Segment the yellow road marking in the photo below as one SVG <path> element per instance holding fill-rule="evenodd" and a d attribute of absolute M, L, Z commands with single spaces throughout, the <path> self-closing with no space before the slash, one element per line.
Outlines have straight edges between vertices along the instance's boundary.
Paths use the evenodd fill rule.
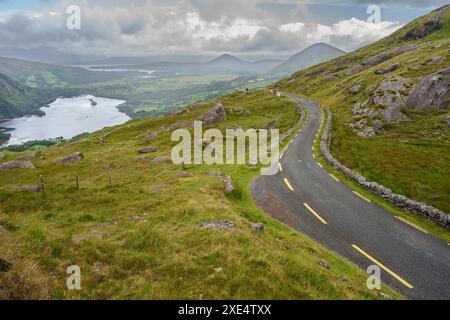
<path fill-rule="evenodd" d="M 398 275 L 388 268 L 371 256 L 357 246 L 353 244 L 352 247 L 377 265 L 388 273 L 399 281 L 408 288 L 410 289 L 414 288 L 413 286 Z"/>
<path fill-rule="evenodd" d="M 331 178 L 332 178 L 336 181 L 339 182 L 339 179 L 335 176 L 333 174 L 329 174 Z"/>
<path fill-rule="evenodd" d="M 407 220 L 401 217 L 397 216 L 395 216 L 396 218 L 413 227 L 427 234 L 428 234 L 428 231 Z"/>
<path fill-rule="evenodd" d="M 318 162 L 319 167 L 323 168 L 323 166 L 319 163 Z"/>
<path fill-rule="evenodd" d="M 278 163 L 279 169 L 282 173 L 283 171 L 282 167 L 280 163 Z"/>
<path fill-rule="evenodd" d="M 315 156 L 314 152 L 313 154 L 313 158 L 316 159 Z"/>
<path fill-rule="evenodd" d="M 354 194 L 366 201 L 370 203 L 371 203 L 371 200 L 365 197 L 359 193 L 355 191 L 353 191 Z"/>
<path fill-rule="evenodd" d="M 315 215 L 317 219 L 319 219 L 322 223 L 326 225 L 327 223 L 323 218 L 318 215 L 320 214 L 318 214 L 306 203 L 304 203 L 304 205 L 309 211 Z"/>
<path fill-rule="evenodd" d="M 292 191 L 294 191 L 294 189 L 287 179 L 288 178 L 284 178 L 284 181 L 288 188 Z"/>

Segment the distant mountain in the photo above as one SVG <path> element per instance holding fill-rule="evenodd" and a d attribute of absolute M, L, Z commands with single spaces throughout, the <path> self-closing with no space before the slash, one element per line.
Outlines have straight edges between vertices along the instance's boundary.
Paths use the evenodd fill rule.
<path fill-rule="evenodd" d="M 128 73 L 108 72 L 102 72 L 92 71 L 77 67 L 72 67 L 48 64 L 4 57 L 0 57 L 0 72 L 22 84 L 32 87 L 52 87 L 63 88 L 71 85 L 88 84 L 114 79 L 118 79 L 126 77 Z"/>
<path fill-rule="evenodd" d="M 270 60 L 264 60 L 253 62 L 245 61 L 229 54 L 224 54 L 209 61 L 202 63 L 191 63 L 169 62 L 154 63 L 129 67 L 129 69 L 140 70 L 144 69 L 149 70 L 162 71 L 186 75 L 222 74 L 245 75 L 256 75 L 265 73 L 281 63 L 283 61 L 274 59 Z"/>
<path fill-rule="evenodd" d="M 285 62 L 279 65 L 270 71 L 270 73 L 277 74 L 291 74 L 303 69 L 310 67 L 315 65 L 335 58 L 345 54 L 345 52 L 333 46 L 323 43 L 317 43 L 307 48 L 296 54 L 290 58 Z"/>

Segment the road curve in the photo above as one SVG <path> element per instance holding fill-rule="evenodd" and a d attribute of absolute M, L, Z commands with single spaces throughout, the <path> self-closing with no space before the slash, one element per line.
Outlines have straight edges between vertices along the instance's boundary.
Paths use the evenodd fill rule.
<path fill-rule="evenodd" d="M 407 223 L 375 204 L 369 202 L 322 168 L 314 158 L 312 148 L 314 140 L 319 130 L 322 116 L 320 109 L 313 102 L 300 97 L 288 94 L 291 98 L 308 109 L 310 117 L 302 130 L 294 139 L 282 156 L 278 174 L 274 176 L 260 176 L 251 184 L 251 192 L 256 203 L 273 216 L 357 264 L 365 270 L 368 266 L 376 264 L 381 267 L 381 281 L 397 289 L 407 297 L 414 299 L 450 299 L 450 247 L 446 242 Z"/>

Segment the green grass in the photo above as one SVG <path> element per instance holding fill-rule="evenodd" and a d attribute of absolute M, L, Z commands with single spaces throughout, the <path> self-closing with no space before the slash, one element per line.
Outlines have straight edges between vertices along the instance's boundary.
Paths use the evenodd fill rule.
<path fill-rule="evenodd" d="M 184 169 L 169 162 L 158 164 L 133 161 L 138 149 L 145 145 L 155 145 L 159 151 L 150 157 L 168 155 L 175 142 L 170 142 L 170 132 L 164 132 L 152 143 L 142 144 L 142 137 L 161 128 L 163 124 L 197 118 L 217 101 L 212 101 L 199 110 L 185 110 L 181 115 L 135 120 L 114 128 L 110 128 L 79 138 L 80 143 L 69 147 L 54 146 L 38 151 L 37 158 L 32 160 L 37 170 L 0 171 L 0 240 L 2 244 L 1 257 L 14 265 L 12 271 L 0 274 L 0 298 L 113 299 L 367 299 L 380 299 L 376 292 L 368 290 L 365 285 L 367 276 L 359 268 L 267 215 L 254 205 L 248 191 L 249 182 L 259 174 L 259 169 L 248 166 L 219 166 L 191 165 Z M 244 128 L 257 128 L 274 121 L 283 133 L 299 120 L 292 100 L 272 96 L 264 91 L 254 91 L 249 94 L 235 93 L 219 99 L 227 109 L 228 119 L 218 124 L 216 128 L 223 129 L 238 125 Z M 82 291 L 70 291 L 65 288 L 67 266 L 80 265 L 82 274 Z M 196 224 L 211 220 L 228 220 L 237 226 L 233 232 L 199 229 Z M 208 175 L 208 170 L 219 170 L 232 177 L 238 191 L 226 195 L 223 182 L 217 177 Z M 14 190 L 12 186 L 38 184 L 40 174 L 45 178 L 46 190 L 44 194 Z M 63 165 L 54 164 L 56 159 L 75 151 L 82 151 L 86 158 L 78 163 Z M 265 233 L 255 233 L 249 226 L 257 221 L 266 224 Z M 73 235 L 90 235 L 90 239 L 74 243 Z M 17 158 L 20 154 L 5 151 L 5 160 Z M 330 270 L 319 266 L 324 259 L 330 264 Z M 388 289 L 382 289 L 397 298 L 402 298 Z M 76 189 L 75 176 L 80 180 L 80 189 Z M 224 272 L 218 273 L 213 269 L 222 267 Z M 246 112 L 230 111 L 241 109 Z"/>

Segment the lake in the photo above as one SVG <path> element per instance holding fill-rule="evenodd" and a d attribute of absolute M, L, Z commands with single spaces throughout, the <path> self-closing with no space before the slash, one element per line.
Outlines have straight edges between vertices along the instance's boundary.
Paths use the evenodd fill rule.
<path fill-rule="evenodd" d="M 7 145 L 21 144 L 28 141 L 49 139 L 59 137 L 63 137 L 69 139 L 82 133 L 98 131 L 103 128 L 118 125 L 124 123 L 131 119 L 126 115 L 118 110 L 116 107 L 125 102 L 122 100 L 110 99 L 88 95 L 84 96 L 71 98 L 60 98 L 56 100 L 47 107 L 40 108 L 46 113 L 44 117 L 32 116 L 28 116 L 9 120 L 0 124 L 0 127 L 8 128 L 14 130 L 7 132 L 12 135 Z M 98 104 L 95 105 L 90 101 L 94 101 Z"/>

